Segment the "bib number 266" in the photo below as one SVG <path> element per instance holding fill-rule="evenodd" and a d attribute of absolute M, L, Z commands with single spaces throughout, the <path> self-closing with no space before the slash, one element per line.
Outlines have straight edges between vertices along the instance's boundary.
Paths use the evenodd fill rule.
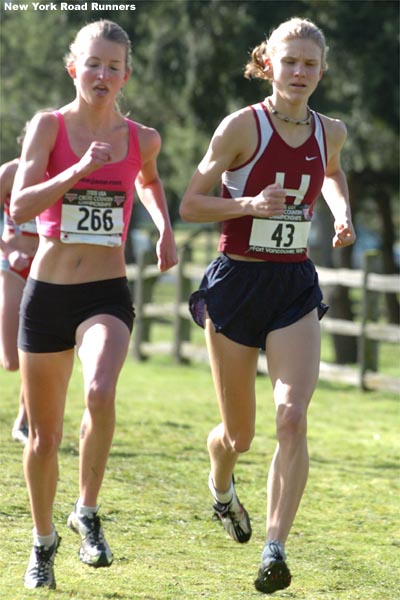
<path fill-rule="evenodd" d="M 113 228 L 112 209 L 106 209 L 102 210 L 97 208 L 79 207 L 79 211 L 82 215 L 78 221 L 77 226 L 78 231 L 103 231 L 110 232 Z"/>

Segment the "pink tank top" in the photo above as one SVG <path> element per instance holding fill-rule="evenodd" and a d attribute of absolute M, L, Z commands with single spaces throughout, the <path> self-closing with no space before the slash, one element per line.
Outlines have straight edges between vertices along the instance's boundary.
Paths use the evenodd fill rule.
<path fill-rule="evenodd" d="M 39 234 L 59 239 L 65 243 L 80 243 L 95 244 L 113 247 L 121 245 L 126 239 L 133 206 L 134 183 L 141 166 L 141 157 L 136 124 L 129 119 L 125 119 L 129 127 L 129 146 L 127 156 L 119 162 L 107 164 L 78 181 L 67 193 L 37 217 L 37 229 Z M 56 141 L 48 162 L 47 175 L 50 179 L 78 162 L 80 158 L 75 155 L 71 148 L 63 114 L 56 111 L 59 126 Z"/>
<path fill-rule="evenodd" d="M 294 148 L 288 145 L 275 130 L 266 108 L 262 103 L 252 106 L 258 130 L 258 145 L 254 154 L 245 164 L 222 174 L 222 197 L 257 196 L 266 186 L 277 182 L 287 191 L 285 213 L 280 217 L 260 219 L 249 216 L 223 221 L 218 251 L 277 262 L 299 262 L 307 259 L 307 241 L 315 202 L 321 190 L 325 174 L 327 157 L 325 135 L 322 122 L 317 113 L 313 111 L 313 130 L 311 135 L 300 147 Z"/>

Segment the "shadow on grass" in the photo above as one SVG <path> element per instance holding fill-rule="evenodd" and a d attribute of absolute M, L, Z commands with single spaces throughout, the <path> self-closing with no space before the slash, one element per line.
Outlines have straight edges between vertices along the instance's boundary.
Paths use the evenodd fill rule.
<path fill-rule="evenodd" d="M 372 462 L 361 460 L 359 456 L 353 460 L 349 459 L 346 459 L 346 465 L 343 464 L 343 457 L 339 457 L 336 459 L 326 459 L 319 456 L 310 456 L 310 464 L 315 464 L 334 467 L 338 471 L 349 473 L 361 472 L 367 476 L 368 472 L 372 473 L 376 471 L 393 470 L 398 472 L 399 466 L 398 462 L 387 461 L 381 462 L 375 460 Z"/>
<path fill-rule="evenodd" d="M 193 429 L 193 426 L 186 423 L 179 423 L 170 421 L 160 422 L 160 426 L 163 426 L 171 428 L 182 429 Z"/>

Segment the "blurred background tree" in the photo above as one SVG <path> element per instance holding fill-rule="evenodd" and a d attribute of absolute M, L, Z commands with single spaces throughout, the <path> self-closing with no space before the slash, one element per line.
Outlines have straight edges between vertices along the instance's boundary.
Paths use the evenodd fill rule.
<path fill-rule="evenodd" d="M 325 266 L 359 266 L 360 251 L 372 244 L 383 250 L 383 271 L 390 273 L 398 271 L 395 250 L 399 232 L 398 175 L 399 85 L 398 20 L 400 4 L 395 0 L 186 0 L 132 0 L 137 10 L 101 11 L 33 11 L 5 11 L 2 5 L 0 37 L 1 63 L 0 115 L 1 119 L 0 141 L 1 163 L 14 158 L 18 152 L 16 138 L 25 122 L 37 110 L 48 106 L 59 107 L 74 97 L 73 85 L 64 68 L 63 58 L 76 31 L 87 22 L 103 18 L 115 20 L 130 34 L 133 50 L 133 73 L 124 93 L 122 108 L 132 119 L 156 127 L 162 135 L 163 145 L 159 166 L 168 198 L 172 220 L 179 224 L 178 207 L 190 177 L 205 151 L 213 130 L 225 115 L 243 106 L 260 101 L 270 92 L 268 82 L 248 81 L 243 76 L 243 69 L 254 46 L 258 44 L 281 22 L 293 16 L 309 17 L 324 30 L 330 49 L 328 57 L 329 69 L 311 100 L 311 106 L 328 115 L 342 119 L 348 127 L 348 139 L 343 154 L 343 163 L 348 179 L 358 239 L 355 249 L 331 252 L 332 220 L 324 202 L 318 202 L 311 253 L 316 263 Z M 330 292 L 333 315 L 352 319 L 353 312 L 346 288 L 336 288 Z M 344 348 L 336 348 L 343 362 L 350 362 L 355 356 L 355 340 L 346 339 Z M 392 323 L 399 320 L 398 301 L 392 294 L 387 297 L 387 312 Z M 136 219 L 144 219 L 144 211 L 136 211 Z"/>

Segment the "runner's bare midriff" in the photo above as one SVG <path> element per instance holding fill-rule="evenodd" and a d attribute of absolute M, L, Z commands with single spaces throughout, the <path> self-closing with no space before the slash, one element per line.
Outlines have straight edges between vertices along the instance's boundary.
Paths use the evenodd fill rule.
<path fill-rule="evenodd" d="M 88 244 L 65 244 L 54 238 L 40 236 L 40 244 L 31 268 L 30 276 L 40 281 L 58 284 L 74 284 L 116 278 L 125 276 L 124 246 L 110 247 Z"/>

